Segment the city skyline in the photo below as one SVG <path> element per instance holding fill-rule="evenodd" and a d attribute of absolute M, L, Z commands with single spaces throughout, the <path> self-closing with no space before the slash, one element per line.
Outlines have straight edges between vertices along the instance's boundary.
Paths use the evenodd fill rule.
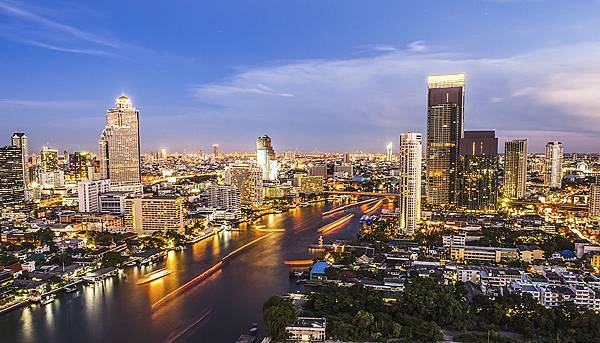
<path fill-rule="evenodd" d="M 579 2 L 565 9 L 552 2 L 479 1 L 470 5 L 428 4 L 419 7 L 396 4 L 366 8 L 355 1 L 342 8 L 325 6 L 321 8 L 266 2 L 253 8 L 243 6 L 210 22 L 202 18 L 222 12 L 223 4 L 207 3 L 185 9 L 120 5 L 120 16 L 108 16 L 116 6 L 112 3 L 80 5 L 66 4 L 59 10 L 35 4 L 0 1 L 0 18 L 7 29 L 1 39 L 7 51 L 0 62 L 5 68 L 6 83 L 1 89 L 0 110 L 6 118 L 0 125 L 3 135 L 22 130 L 30 137 L 31 152 L 44 145 L 65 149 L 95 151 L 94 128 L 102 124 L 105 106 L 123 91 L 132 98 L 143 113 L 141 120 L 142 150 L 146 152 L 166 146 L 171 151 L 208 151 L 214 142 L 221 142 L 223 152 L 252 151 L 253 138 L 266 133 L 278 142 L 278 150 L 323 151 L 385 151 L 386 142 L 395 141 L 400 132 L 425 132 L 426 99 L 422 96 L 429 73 L 467 73 L 466 130 L 495 129 L 502 145 L 505 140 L 528 138 L 530 151 L 543 152 L 546 141 L 564 141 L 566 152 L 591 152 L 600 141 L 600 133 L 595 129 L 597 77 L 595 62 L 600 51 L 593 14 L 598 2 Z M 180 16 L 177 25 L 167 21 L 146 35 L 137 26 L 148 29 L 147 19 L 158 11 Z M 347 24 L 356 16 L 373 24 L 371 30 L 351 29 Z M 444 25 L 459 22 L 450 33 L 426 28 L 429 20 Z M 262 15 L 266 20 L 248 31 L 246 13 Z M 306 29 L 301 19 L 312 14 L 314 26 Z M 32 78 L 34 88 L 20 80 L 24 72 Z M 183 38 L 176 43 L 166 37 L 179 33 Z M 390 18 L 390 14 L 403 20 L 373 20 L 373 17 Z M 497 34 L 497 24 L 506 23 L 507 29 Z M 335 131 L 335 141 L 324 137 Z M 195 44 L 179 44 L 193 38 Z M 42 66 L 31 63 L 43 58 Z M 272 30 L 274 20 L 281 26 Z M 232 39 L 236 44 L 222 43 Z"/>

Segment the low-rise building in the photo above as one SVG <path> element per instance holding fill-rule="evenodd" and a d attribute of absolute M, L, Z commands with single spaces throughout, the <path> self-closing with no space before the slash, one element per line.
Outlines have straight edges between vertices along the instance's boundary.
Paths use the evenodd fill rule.
<path fill-rule="evenodd" d="M 287 335 L 286 342 L 323 342 L 326 338 L 326 318 L 298 317 L 293 325 L 286 327 L 286 333 Z"/>

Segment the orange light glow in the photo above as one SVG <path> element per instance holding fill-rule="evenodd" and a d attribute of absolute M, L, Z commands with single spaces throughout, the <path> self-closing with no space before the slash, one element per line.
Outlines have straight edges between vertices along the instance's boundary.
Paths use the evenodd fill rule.
<path fill-rule="evenodd" d="M 349 221 L 354 217 L 354 214 L 349 214 L 337 220 L 322 227 L 317 231 L 319 232 L 326 233 L 332 230 L 336 229 L 340 227 Z"/>
<path fill-rule="evenodd" d="M 221 268 L 224 262 L 220 261 L 214 265 L 201 274 L 186 283 L 180 287 L 169 293 L 165 296 L 153 304 L 152 305 L 153 310 L 159 307 L 165 303 L 169 300 L 190 287 L 199 282 L 205 279 L 213 273 Z"/>
<path fill-rule="evenodd" d="M 287 260 L 282 262 L 286 265 L 291 265 L 293 266 L 298 265 L 311 265 L 313 262 L 313 260 Z"/>

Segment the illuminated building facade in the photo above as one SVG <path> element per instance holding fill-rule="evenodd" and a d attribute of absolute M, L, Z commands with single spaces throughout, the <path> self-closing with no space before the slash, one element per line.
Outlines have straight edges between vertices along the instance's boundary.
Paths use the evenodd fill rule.
<path fill-rule="evenodd" d="M 498 198 L 498 183 L 499 171 L 498 140 L 495 136 L 495 131 L 464 131 L 464 137 L 460 142 L 457 185 L 457 206 L 463 209 L 473 211 L 487 211 L 496 209 Z"/>
<path fill-rule="evenodd" d="M 386 147 L 386 157 L 387 161 L 392 161 L 393 159 L 393 143 L 391 142 L 389 142 Z"/>
<path fill-rule="evenodd" d="M 110 180 L 95 180 L 93 181 L 82 181 L 78 183 L 78 196 L 79 212 L 83 212 L 87 213 L 94 212 L 101 212 L 100 199 L 100 195 L 111 190 L 111 185 Z"/>
<path fill-rule="evenodd" d="M 546 146 L 545 153 L 544 176 L 544 186 L 554 189 L 561 189 L 562 175 L 563 147 L 562 142 L 548 142 Z"/>
<path fill-rule="evenodd" d="M 593 184 L 590 186 L 589 201 L 588 199 L 589 205 L 589 217 L 596 220 L 600 220 L 600 184 L 596 183 L 597 184 Z"/>
<path fill-rule="evenodd" d="M 311 194 L 318 194 L 323 193 L 324 188 L 323 185 L 323 177 L 319 176 L 307 176 L 303 175 L 298 177 L 298 185 L 299 193 L 308 195 Z"/>
<path fill-rule="evenodd" d="M 90 178 L 88 174 L 90 170 L 91 164 L 91 154 L 84 152 L 76 152 L 69 154 L 69 178 L 72 180 L 81 181 L 86 180 Z"/>
<path fill-rule="evenodd" d="M 208 196 L 208 206 L 210 207 L 224 209 L 240 209 L 240 193 L 238 189 L 234 186 L 224 185 L 218 185 L 214 184 L 209 186 L 207 190 Z"/>
<path fill-rule="evenodd" d="M 21 149 L 22 154 L 23 176 L 23 181 L 25 186 L 29 185 L 30 181 L 28 164 L 29 158 L 28 139 L 25 133 L 19 132 L 15 132 L 12 136 L 12 146 L 15 146 Z"/>
<path fill-rule="evenodd" d="M 181 197 L 173 198 L 147 197 L 137 197 L 125 199 L 125 204 L 124 223 L 126 230 L 138 233 L 150 233 L 159 231 L 172 230 L 182 233 L 185 231 L 185 198 Z"/>
<path fill-rule="evenodd" d="M 19 147 L 11 145 L 11 146 L 0 147 L 0 208 L 6 206 L 23 204 L 25 198 L 25 186 L 23 178 L 23 168 L 22 149 Z"/>
<path fill-rule="evenodd" d="M 459 141 L 463 137 L 464 103 L 465 74 L 450 74 L 448 75 L 432 75 L 428 77 L 427 149 L 427 201 L 434 206 L 447 206 L 455 204 L 455 195 L 457 166 L 459 150 Z"/>
<path fill-rule="evenodd" d="M 267 135 L 263 135 L 265 136 L 258 137 L 256 144 L 257 151 L 256 153 L 257 163 L 262 171 L 262 180 L 276 180 L 278 172 L 278 166 L 276 158 L 276 155 L 272 146 L 271 138 Z"/>
<path fill-rule="evenodd" d="M 45 146 L 43 146 L 40 153 L 41 171 L 44 172 L 59 172 L 59 165 L 58 150 L 49 148 Z"/>
<path fill-rule="evenodd" d="M 409 235 L 414 235 L 420 219 L 421 205 L 421 177 L 422 155 L 422 135 L 419 133 L 402 133 L 400 137 L 400 162 L 399 166 L 400 178 L 400 205 L 400 219 L 399 226 L 401 233 Z"/>
<path fill-rule="evenodd" d="M 527 139 L 515 140 L 505 142 L 504 169 L 504 180 L 503 191 L 505 197 L 516 199 L 522 199 L 526 193 L 527 169 L 527 152 L 528 154 Z"/>
<path fill-rule="evenodd" d="M 125 184 L 140 183 L 140 146 L 139 123 L 139 111 L 133 107 L 130 99 L 123 95 L 116 99 L 115 108 L 108 109 L 106 113 L 106 125 L 102 133 L 99 141 L 100 153 L 100 166 L 101 174 L 103 179 L 109 179 L 116 184 Z"/>
<path fill-rule="evenodd" d="M 249 206 L 262 204 L 264 199 L 264 194 L 262 184 L 262 169 L 260 168 L 249 166 L 230 166 L 225 169 L 224 176 L 225 184 L 234 186 L 240 191 L 240 203 Z"/>

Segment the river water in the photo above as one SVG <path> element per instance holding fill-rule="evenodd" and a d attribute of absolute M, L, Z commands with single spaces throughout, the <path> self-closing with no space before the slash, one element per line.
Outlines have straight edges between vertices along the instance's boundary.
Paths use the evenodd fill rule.
<path fill-rule="evenodd" d="M 61 295 L 53 303 L 44 306 L 32 305 L 0 316 L 0 342 L 167 342 L 176 338 L 176 342 L 234 342 L 240 334 L 246 333 L 254 321 L 259 323 L 259 336 L 263 335 L 262 304 L 272 294 L 283 294 L 295 291 L 299 288 L 288 276 L 290 268 L 282 261 L 312 258 L 307 245 L 318 243 L 318 228 L 350 212 L 356 213 L 353 219 L 343 226 L 324 235 L 325 240 L 355 238 L 360 225 L 358 221 L 363 211 L 371 206 L 366 205 L 323 217 L 320 213 L 329 208 L 329 204 L 320 203 L 306 208 L 298 208 L 282 214 L 265 216 L 253 225 L 242 224 L 239 231 L 224 232 L 195 244 L 182 251 L 171 251 L 164 262 L 146 267 L 127 268 L 120 276 L 105 280 L 93 286 L 84 286 L 81 292 Z M 153 310 L 152 304 L 208 269 L 232 251 L 268 233 L 258 230 L 263 224 L 263 229 L 284 229 L 284 232 L 276 232 L 238 252 L 226 261 L 217 271 Z M 138 279 L 149 272 L 164 267 L 170 269 L 172 273 L 160 279 L 141 285 L 136 284 Z"/>

